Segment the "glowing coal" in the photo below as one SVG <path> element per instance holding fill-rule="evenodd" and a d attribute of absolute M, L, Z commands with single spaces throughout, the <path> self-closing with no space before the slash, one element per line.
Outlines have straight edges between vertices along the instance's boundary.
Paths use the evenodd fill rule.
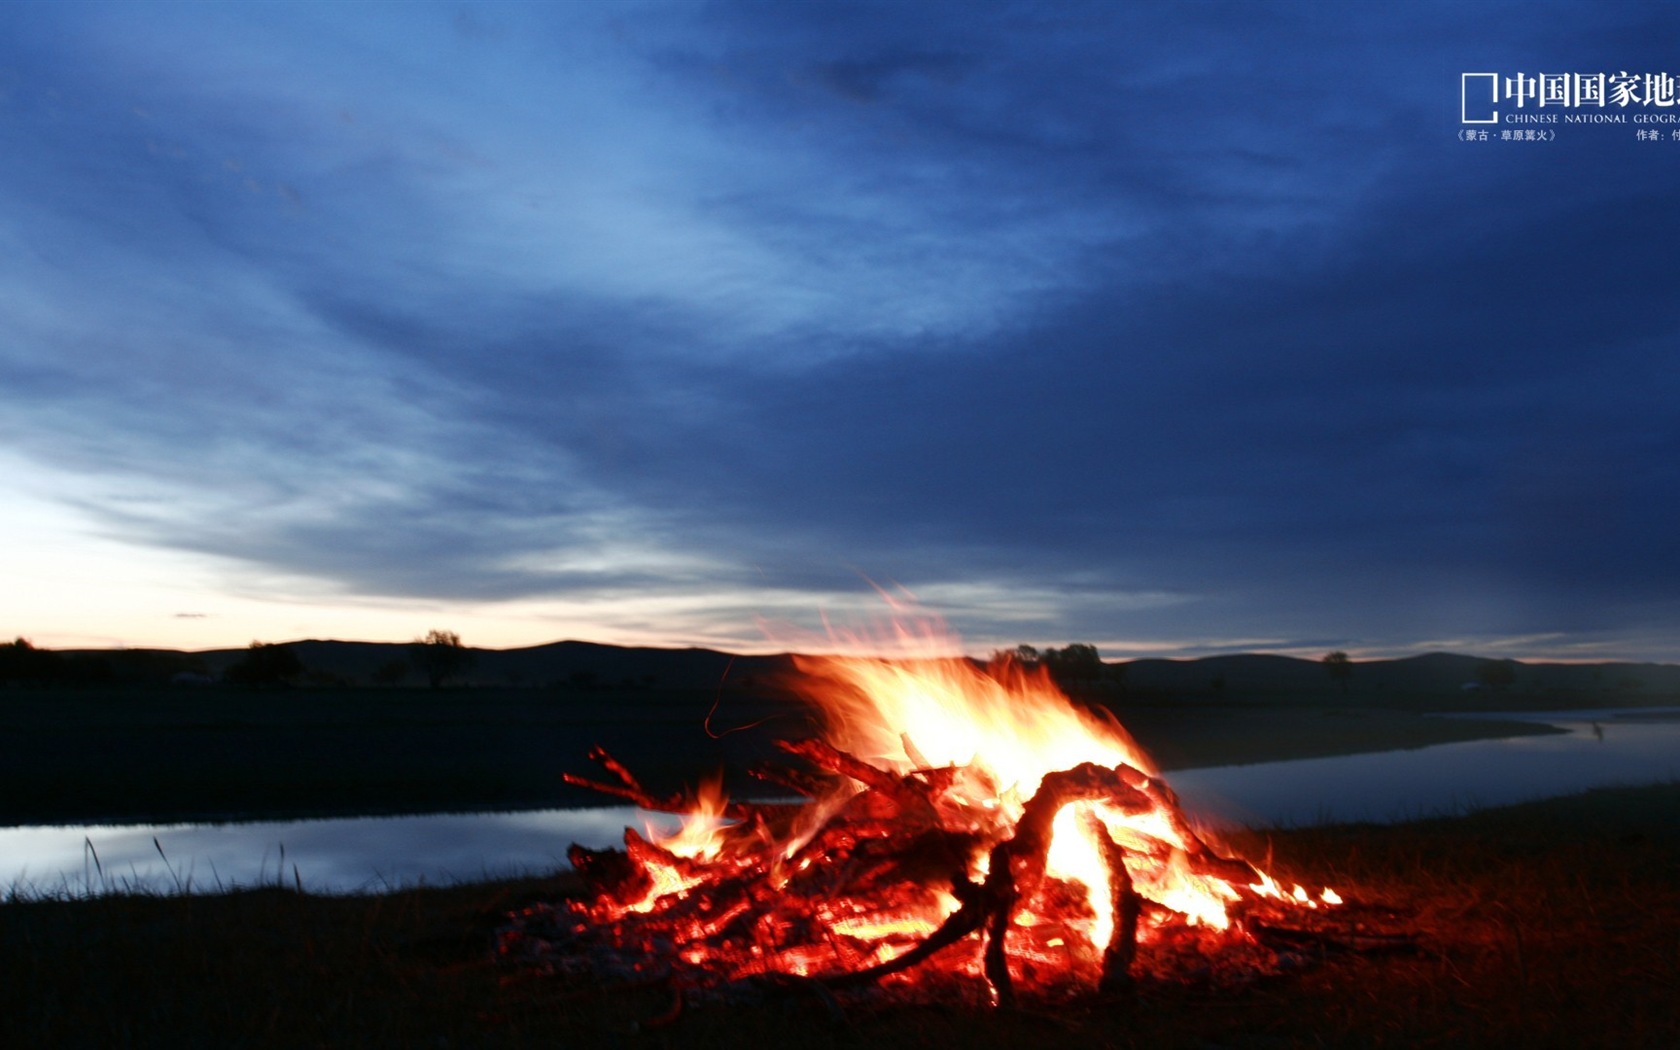
<path fill-rule="evenodd" d="M 1250 930 L 1259 921 L 1340 903 L 1332 892 L 1286 891 L 1246 861 L 1224 855 L 1192 827 L 1168 786 L 1118 724 L 1073 704 L 1044 673 L 1007 658 L 982 666 L 956 655 L 800 657 L 798 686 L 826 715 L 822 737 L 779 744 L 797 763 L 757 768 L 757 776 L 808 798 L 804 804 L 727 803 L 715 786 L 693 798 L 655 799 L 604 751 L 592 754 L 615 778 L 605 783 L 567 777 L 657 810 L 685 813 L 682 830 L 655 841 L 627 829 L 622 852 L 572 848 L 571 859 L 592 897 L 528 911 L 504 934 L 503 951 L 595 978 L 671 981 L 678 989 L 717 990 L 751 981 L 807 981 L 826 989 L 883 985 L 911 995 L 963 995 L 1006 1004 L 1020 991 L 1043 997 L 1125 987 L 1137 973 L 1182 970 L 1186 960 L 1252 959 L 1264 950 Z M 901 631 L 899 641 L 926 642 Z"/>

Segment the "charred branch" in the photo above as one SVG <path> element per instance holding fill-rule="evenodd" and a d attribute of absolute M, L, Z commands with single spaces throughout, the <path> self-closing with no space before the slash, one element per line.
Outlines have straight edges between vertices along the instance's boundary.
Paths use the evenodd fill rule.
<path fill-rule="evenodd" d="M 589 758 L 602 766 L 618 780 L 616 784 L 597 781 L 567 773 L 562 773 L 562 779 L 569 784 L 626 799 L 647 810 L 657 812 L 681 813 L 690 808 L 689 802 L 680 795 L 658 798 L 649 793 L 625 767 L 597 744 L 588 753 Z"/>
<path fill-rule="evenodd" d="M 749 765 L 747 773 L 755 778 L 790 790 L 807 798 L 815 799 L 832 790 L 833 782 L 812 775 L 806 772 L 764 762 Z"/>
<path fill-rule="evenodd" d="M 952 913 L 934 933 L 913 948 L 890 960 L 867 969 L 821 978 L 829 987 L 841 988 L 870 983 L 884 976 L 914 967 L 946 948 L 981 930 L 998 909 L 986 886 L 977 886 L 964 878 L 953 886 L 953 891 L 962 903 L 958 911 Z"/>
<path fill-rule="evenodd" d="M 889 772 L 873 766 L 816 738 L 794 741 L 777 741 L 777 746 L 787 752 L 806 759 L 824 770 L 850 778 L 869 788 L 884 792 L 890 795 L 899 793 L 900 778 Z"/>
<path fill-rule="evenodd" d="M 1011 827 L 1000 826 L 993 809 L 949 792 L 959 776 L 982 776 L 979 770 L 944 767 L 897 775 L 815 739 L 779 745 L 817 768 L 816 773 L 760 766 L 753 773 L 819 801 L 804 807 L 753 805 L 731 807 L 744 821 L 727 830 L 722 860 L 685 859 L 627 830 L 624 852 L 571 849 L 573 866 L 602 897 L 571 930 L 579 945 L 626 953 L 662 953 L 663 962 L 631 965 L 636 972 L 687 973 L 690 988 L 739 988 L 746 979 L 794 990 L 805 989 L 831 1004 L 833 990 L 857 988 L 915 968 L 965 941 L 993 994 L 998 1005 L 1014 1005 L 1016 980 L 1034 982 L 1030 969 L 1011 971 L 1012 951 L 1017 965 L 1043 947 L 1042 921 L 1069 922 L 1090 914 L 1082 891 L 1045 873 L 1055 818 L 1069 804 L 1090 803 L 1123 815 L 1156 814 L 1166 817 L 1176 842 L 1113 834 L 1094 810 L 1082 818 L 1103 855 L 1114 924 L 1101 956 L 1099 991 L 1113 993 L 1131 988 L 1140 920 L 1147 903 L 1134 885 L 1131 868 L 1166 864 L 1177 854 L 1192 872 L 1240 885 L 1260 881 L 1252 865 L 1218 855 L 1188 826 L 1166 784 L 1129 766 L 1105 767 L 1090 763 L 1045 775 Z M 615 760 L 598 748 L 590 753 L 618 783 L 567 778 L 653 810 L 682 812 L 684 800 L 654 798 Z M 958 907 L 918 942 L 905 930 L 887 931 L 896 915 L 926 915 L 941 885 L 949 885 Z M 1297 930 L 1255 924 L 1259 936 L 1286 942 Z M 969 877 L 970 864 L 990 844 L 984 880 Z M 1039 933 L 1014 926 L 1026 906 L 1038 917 Z M 677 884 L 645 907 L 656 877 Z M 842 802 L 834 795 L 842 777 L 859 788 Z M 789 855 L 788 829 L 803 825 L 799 848 Z M 787 969 L 819 976 L 783 979 Z"/>
<path fill-rule="evenodd" d="M 1136 952 L 1136 934 L 1141 911 L 1141 900 L 1135 890 L 1126 862 L 1125 851 L 1114 842 L 1098 817 L 1087 815 L 1087 826 L 1102 848 L 1109 876 L 1114 926 L 1108 945 L 1104 949 L 1099 991 L 1109 993 L 1128 991 L 1132 986 L 1131 968 Z"/>

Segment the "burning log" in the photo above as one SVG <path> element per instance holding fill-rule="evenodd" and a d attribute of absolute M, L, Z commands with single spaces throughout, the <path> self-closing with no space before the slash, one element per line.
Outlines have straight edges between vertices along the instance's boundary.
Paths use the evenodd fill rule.
<path fill-rule="evenodd" d="M 837 992 L 884 986 L 910 990 L 967 985 L 992 1002 L 1010 1005 L 1022 987 L 1042 996 L 1068 989 L 1126 990 L 1142 962 L 1182 948 L 1265 951 L 1247 930 L 1244 917 L 1326 907 L 1299 888 L 1290 896 L 1246 861 L 1221 855 L 1193 829 L 1170 790 L 1117 728 L 1080 714 L 1044 679 L 1007 666 L 979 671 L 965 660 L 902 662 L 834 658 L 816 667 L 822 680 L 839 679 L 840 731 L 830 738 L 780 742 L 782 750 L 816 770 L 760 766 L 753 773 L 809 799 L 799 806 L 655 797 L 599 747 L 590 753 L 615 782 L 566 777 L 655 811 L 691 813 L 682 833 L 653 841 L 627 829 L 622 852 L 573 848 L 569 856 L 593 897 L 529 910 L 504 934 L 503 951 L 543 960 L 563 972 L 636 980 L 669 980 L 681 997 L 793 984 Z M 929 721 L 927 706 L 955 706 L 962 722 Z M 866 700 L 874 720 L 856 717 Z M 1003 741 L 980 738 L 975 723 Z"/>
<path fill-rule="evenodd" d="M 1076 802 L 1100 801 L 1125 813 L 1149 812 L 1153 803 L 1129 782 L 1125 771 L 1088 764 L 1046 776 L 1015 825 L 1015 836 L 992 848 L 987 879 L 979 887 L 960 879 L 953 884 L 963 905 L 924 943 L 893 960 L 869 969 L 829 979 L 831 985 L 859 984 L 916 965 L 936 952 L 982 929 L 986 930 L 985 974 L 1000 1005 L 1013 1004 L 1013 982 L 1009 973 L 1005 943 L 1017 905 L 1036 890 L 1047 865 L 1052 823 L 1064 807 Z M 1096 817 L 1087 817 L 1108 858 L 1115 912 L 1121 918 L 1103 952 L 1103 986 L 1112 990 L 1129 984 L 1140 906 L 1125 863 L 1125 854 Z M 1217 858 L 1192 836 L 1200 848 L 1196 855 L 1219 862 L 1204 869 L 1243 870 L 1257 878 L 1257 873 L 1243 862 Z"/>
<path fill-rule="evenodd" d="M 785 747 L 822 768 L 867 786 L 838 807 L 792 852 L 761 851 L 737 856 L 727 868 L 672 852 L 627 829 L 624 851 L 571 849 L 572 864 L 597 897 L 568 932 L 574 943 L 604 938 L 622 958 L 611 969 L 641 972 L 649 965 L 695 989 L 777 972 L 775 962 L 791 963 L 790 972 L 836 990 L 861 987 L 910 970 L 980 934 L 979 969 L 994 1001 L 1007 1006 L 1016 1001 L 1009 942 L 1025 907 L 1057 879 L 1047 874 L 1057 818 L 1068 806 L 1096 804 L 1122 818 L 1155 814 L 1163 792 L 1145 790 L 1151 779 L 1129 766 L 1106 768 L 1090 763 L 1045 775 L 1004 838 L 986 850 L 985 876 L 976 882 L 966 870 L 980 840 L 967 830 L 942 827 L 938 800 L 952 779 L 948 770 L 897 776 L 828 745 L 806 740 Z M 1145 860 L 1117 842 L 1097 810 L 1088 807 L 1082 819 L 1105 859 L 1112 930 L 1101 948 L 1098 989 L 1114 993 L 1130 986 L 1144 904 L 1129 868 Z M 876 931 L 892 928 L 891 917 L 942 882 L 958 906 L 917 940 L 910 940 L 902 924 L 871 947 L 863 933 L 871 928 L 870 903 L 874 905 Z M 1260 876 L 1247 862 L 1219 856 L 1183 823 L 1167 823 L 1180 828 L 1182 865 L 1195 877 L 1259 882 Z M 756 806 L 733 806 L 764 843 L 773 829 Z M 903 949 L 870 963 L 887 940 Z M 950 970 L 971 966 L 976 952 L 972 947 Z M 791 774 L 778 782 L 812 784 L 810 779 Z M 634 958 L 664 949 L 676 958 Z M 626 791 L 640 791 L 626 772 Z"/>
<path fill-rule="evenodd" d="M 630 772 L 603 748 L 597 745 L 589 751 L 588 758 L 600 764 L 620 781 L 616 784 L 606 783 L 566 773 L 560 775 L 567 784 L 586 788 L 625 799 L 646 810 L 654 812 L 683 813 L 689 808 L 687 800 L 681 794 L 664 800 L 659 799 L 647 792 Z"/>
<path fill-rule="evenodd" d="M 1115 844 L 1098 818 L 1088 814 L 1086 818 L 1089 833 L 1097 839 L 1102 848 L 1109 873 L 1113 909 L 1117 919 L 1111 938 L 1104 949 L 1099 990 L 1106 993 L 1115 993 L 1129 990 L 1132 985 L 1131 966 L 1136 954 L 1137 927 L 1141 912 L 1141 899 L 1136 892 L 1126 864 L 1124 852 Z"/>

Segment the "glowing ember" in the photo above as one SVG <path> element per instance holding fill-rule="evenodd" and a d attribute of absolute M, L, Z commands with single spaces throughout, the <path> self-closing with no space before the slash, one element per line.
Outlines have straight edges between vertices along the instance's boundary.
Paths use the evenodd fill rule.
<path fill-rule="evenodd" d="M 1333 891 L 1286 890 L 1245 862 L 1220 856 L 1187 823 L 1174 796 L 1119 725 L 1080 709 L 1054 686 L 1047 673 L 1007 659 L 982 667 L 960 656 L 798 657 L 802 688 L 827 716 L 823 738 L 780 744 L 818 770 L 766 769 L 754 772 L 811 799 L 804 805 L 726 804 L 715 783 L 693 800 L 652 800 L 625 769 L 599 750 L 594 755 L 620 782 L 594 785 L 654 809 L 687 810 L 682 830 L 653 842 L 627 830 L 625 852 L 572 849 L 573 866 L 597 889 L 593 901 L 570 905 L 561 933 L 591 965 L 708 988 L 760 975 L 812 976 L 832 988 L 878 981 L 983 984 L 992 1001 L 1008 1000 L 1019 986 L 1041 993 L 1125 984 L 1139 952 L 1180 950 L 1186 943 L 1205 954 L 1254 944 L 1244 918 L 1340 904 Z"/>

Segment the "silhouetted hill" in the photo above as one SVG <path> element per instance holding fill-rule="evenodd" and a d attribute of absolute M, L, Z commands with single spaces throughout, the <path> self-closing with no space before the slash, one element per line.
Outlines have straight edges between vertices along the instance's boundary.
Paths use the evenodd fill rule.
<path fill-rule="evenodd" d="M 1289 657 L 1265 654 L 1220 655 L 1189 660 L 1143 659 L 1126 662 L 1125 683 L 1128 689 L 1176 692 L 1199 692 L 1214 688 L 1213 683 L 1223 681 L 1223 690 L 1233 693 L 1316 690 L 1330 683 L 1324 668 L 1317 663 Z"/>
<path fill-rule="evenodd" d="M 703 648 L 669 649 L 615 646 L 575 641 L 565 641 L 533 647 L 497 651 L 481 650 L 473 679 L 488 683 L 500 680 L 511 684 L 547 682 L 581 684 L 580 676 L 595 684 L 654 686 L 664 688 L 715 688 L 726 683 L 738 686 L 760 681 L 767 676 L 793 670 L 787 656 L 738 656 Z"/>
<path fill-rule="evenodd" d="M 1680 665 L 1645 663 L 1556 664 L 1497 661 L 1470 655 L 1438 652 L 1391 660 L 1355 661 L 1345 682 L 1332 678 L 1319 660 L 1267 654 L 1224 655 L 1194 659 L 1144 659 L 1109 664 L 1111 676 L 1124 681 L 1120 693 L 1135 701 L 1207 701 L 1225 703 L 1371 703 L 1384 705 L 1478 708 L 1623 703 L 1680 698 Z M 500 650 L 468 647 L 474 661 L 451 681 L 462 686 L 673 689 L 762 688 L 794 670 L 789 655 L 741 656 L 704 648 L 625 647 L 578 641 L 562 641 L 537 646 Z M 287 643 L 308 670 L 301 684 L 423 686 L 426 678 L 410 665 L 411 644 L 308 639 Z M 134 650 L 61 650 L 58 655 L 82 670 L 98 668 L 100 681 L 161 684 L 187 671 L 218 679 L 247 649 L 196 651 Z M 1495 661 L 1509 664 L 1512 681 L 1496 688 L 1482 687 L 1482 671 Z"/>
<path fill-rule="evenodd" d="M 1229 655 L 1187 660 L 1142 659 L 1123 664 L 1126 690 L 1132 694 L 1277 702 L 1284 699 L 1307 701 L 1407 702 L 1428 701 L 1476 707 L 1574 703 L 1635 702 L 1645 698 L 1680 696 L 1680 665 L 1647 663 L 1569 664 L 1491 660 L 1483 657 L 1440 652 L 1389 660 L 1355 661 L 1345 683 L 1334 680 L 1320 661 L 1266 654 Z M 1513 681 L 1497 689 L 1482 686 L 1482 671 L 1489 663 L 1508 663 Z"/>
<path fill-rule="evenodd" d="M 659 688 L 714 688 L 726 683 L 737 686 L 761 683 L 768 676 L 792 669 L 788 656 L 738 656 L 702 648 L 670 649 L 616 646 L 577 641 L 563 641 L 531 647 L 501 650 L 467 647 L 474 661 L 452 680 L 462 685 L 610 687 L 628 685 Z M 308 639 L 285 643 L 317 677 L 329 676 L 347 684 L 374 684 L 381 668 L 409 663 L 412 643 L 382 643 Z M 216 678 L 248 651 L 242 648 L 174 654 L 179 664 L 192 663 Z M 424 685 L 424 677 L 411 669 L 400 684 Z M 148 662 L 164 665 L 153 655 Z"/>

